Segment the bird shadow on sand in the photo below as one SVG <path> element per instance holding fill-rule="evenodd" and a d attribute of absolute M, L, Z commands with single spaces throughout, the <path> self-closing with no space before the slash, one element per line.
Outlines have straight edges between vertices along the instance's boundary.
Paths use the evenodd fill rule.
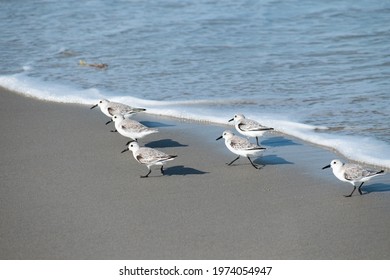
<path fill-rule="evenodd" d="M 390 190 L 390 185 L 388 184 L 379 183 L 375 183 L 375 184 L 368 185 L 366 186 L 362 186 L 361 190 L 366 193 L 363 194 L 366 194 L 378 192 L 389 192 Z"/>
<path fill-rule="evenodd" d="M 272 165 L 291 164 L 295 164 L 292 162 L 288 161 L 283 158 L 273 154 L 274 155 L 267 155 L 260 157 L 255 160 L 254 159 L 254 163 L 261 165 Z"/>
<path fill-rule="evenodd" d="M 167 127 L 171 127 L 176 125 L 171 124 L 163 123 L 155 121 L 141 121 L 139 122 L 146 126 L 150 128 Z"/>
<path fill-rule="evenodd" d="M 154 148 L 158 148 L 175 147 L 186 147 L 189 145 L 185 145 L 171 139 L 160 139 L 162 140 L 158 140 L 150 142 L 145 145 L 147 147 Z"/>
<path fill-rule="evenodd" d="M 179 175 L 185 176 L 186 175 L 200 175 L 209 173 L 210 172 L 205 172 L 200 170 L 189 167 L 186 167 L 182 165 L 177 165 L 179 166 L 174 166 L 164 169 L 164 174 L 168 176 Z"/>
<path fill-rule="evenodd" d="M 288 146 L 297 145 L 302 145 L 291 140 L 281 136 L 276 136 L 278 137 L 273 137 L 260 142 L 262 143 L 261 144 L 265 146 L 276 147 Z"/>

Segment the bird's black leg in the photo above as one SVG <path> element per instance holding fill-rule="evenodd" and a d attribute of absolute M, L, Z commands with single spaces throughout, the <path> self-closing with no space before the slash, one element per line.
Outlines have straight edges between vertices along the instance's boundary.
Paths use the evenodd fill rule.
<path fill-rule="evenodd" d="M 351 197 L 355 190 L 356 190 L 356 186 L 354 186 L 354 188 L 350 195 L 343 195 L 346 197 Z"/>
<path fill-rule="evenodd" d="M 257 144 L 259 147 L 258 137 L 257 135 L 256 138 Z"/>
<path fill-rule="evenodd" d="M 162 164 L 160 171 L 161 170 L 162 175 L 164 175 L 164 171 L 163 166 Z"/>
<path fill-rule="evenodd" d="M 359 194 L 362 195 L 362 193 L 361 188 L 364 183 L 363 181 L 360 186 L 358 188 Z"/>
<path fill-rule="evenodd" d="M 260 168 L 255 165 L 254 164 L 250 158 L 251 157 L 247 156 L 248 159 L 254 168 L 258 169 Z"/>
<path fill-rule="evenodd" d="M 115 130 L 110 130 L 110 132 L 117 132 L 116 128 Z"/>
<path fill-rule="evenodd" d="M 239 156 L 231 162 L 229 163 L 226 164 L 230 166 L 233 162 L 234 162 L 240 158 L 240 156 Z"/>
<path fill-rule="evenodd" d="M 149 169 L 149 171 L 145 176 L 141 176 L 139 177 L 144 178 L 148 177 L 151 172 L 151 169 Z"/>

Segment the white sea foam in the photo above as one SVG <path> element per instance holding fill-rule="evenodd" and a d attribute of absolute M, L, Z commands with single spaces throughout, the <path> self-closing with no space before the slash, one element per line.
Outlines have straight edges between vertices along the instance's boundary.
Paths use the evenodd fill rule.
<path fill-rule="evenodd" d="M 314 130 L 308 131 L 304 129 L 295 128 L 292 126 L 291 128 L 287 128 L 282 131 L 283 132 L 308 142 L 322 146 L 332 148 L 346 157 L 351 159 L 357 161 L 383 167 L 390 168 L 390 152 L 388 143 L 369 137 L 352 136 L 326 133 L 319 133 Z"/>
<path fill-rule="evenodd" d="M 0 86 L 16 92 L 21 93 L 27 96 L 49 101 L 65 103 L 69 103 L 90 104 L 96 101 L 96 99 L 104 97 L 95 89 L 80 90 L 67 87 L 55 84 L 38 82 L 21 74 L 9 76 L 0 76 Z"/>
<path fill-rule="evenodd" d="M 207 123 L 228 124 L 228 120 L 236 113 L 233 106 L 229 111 L 225 107 L 217 108 L 212 104 L 218 104 L 219 100 L 177 101 L 163 101 L 147 100 L 129 96 L 112 96 L 101 92 L 97 89 L 93 88 L 89 89 L 78 89 L 60 85 L 37 81 L 22 74 L 8 76 L 0 76 L 0 86 L 19 93 L 32 97 L 44 100 L 63 103 L 94 104 L 98 100 L 104 98 L 133 106 L 147 108 L 148 113 L 173 117 L 188 120 L 192 120 Z M 383 167 L 390 168 L 390 151 L 388 143 L 369 137 L 351 136 L 343 135 L 327 132 L 328 128 L 325 126 L 317 126 L 291 121 L 290 116 L 264 114 L 256 113 L 252 115 L 248 112 L 247 117 L 256 120 L 268 127 L 273 127 L 275 130 L 311 143 L 334 149 L 348 158 L 361 162 Z M 235 101 L 224 100 L 225 104 L 230 103 L 234 103 Z M 203 105 L 211 105 L 211 109 Z"/>
<path fill-rule="evenodd" d="M 22 69 L 25 71 L 29 71 L 33 69 L 34 68 L 30 65 L 26 65 L 22 66 Z"/>

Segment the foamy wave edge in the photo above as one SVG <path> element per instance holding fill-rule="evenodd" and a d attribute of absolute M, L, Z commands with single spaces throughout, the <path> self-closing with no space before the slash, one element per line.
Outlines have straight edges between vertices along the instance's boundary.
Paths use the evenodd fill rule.
<path fill-rule="evenodd" d="M 389 145 L 385 142 L 369 137 L 335 135 L 324 132 L 328 128 L 324 127 L 309 125 L 290 121 L 273 119 L 266 116 L 259 116 L 262 124 L 270 127 L 274 127 L 276 131 L 295 137 L 309 143 L 331 149 L 352 160 L 388 169 L 390 169 L 390 153 Z M 53 102 L 90 105 L 96 104 L 97 100 L 108 97 L 95 88 L 81 90 L 79 89 L 72 89 L 67 86 L 55 85 L 47 83 L 40 83 L 24 76 L 13 75 L 11 76 L 0 76 L 0 86 L 11 91 L 30 97 Z M 108 99 L 137 107 L 143 107 L 147 108 L 147 112 L 151 114 L 171 117 L 184 120 L 196 121 L 211 124 L 227 124 L 226 115 L 221 117 L 196 113 L 191 111 L 191 105 L 208 103 L 211 100 L 183 101 L 161 101 L 147 100 L 129 96 L 111 96 Z M 316 132 L 320 129 L 321 133 Z M 218 102 L 214 100 L 212 103 Z"/>

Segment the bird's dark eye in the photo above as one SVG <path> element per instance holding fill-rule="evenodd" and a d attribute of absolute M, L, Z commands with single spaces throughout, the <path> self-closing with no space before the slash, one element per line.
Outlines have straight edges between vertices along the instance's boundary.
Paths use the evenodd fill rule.
<path fill-rule="evenodd" d="M 102 101 L 99 101 L 99 103 L 102 103 Z"/>
<path fill-rule="evenodd" d="M 336 161 L 334 161 L 333 164 L 336 164 Z"/>

